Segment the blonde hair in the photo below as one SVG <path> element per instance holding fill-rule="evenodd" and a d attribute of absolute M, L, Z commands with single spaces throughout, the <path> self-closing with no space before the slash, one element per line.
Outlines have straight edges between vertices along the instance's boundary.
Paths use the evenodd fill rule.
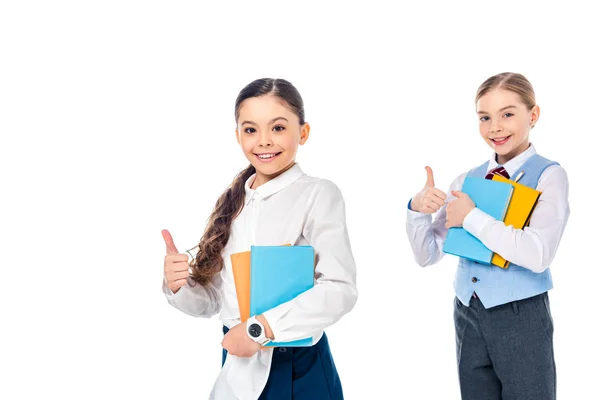
<path fill-rule="evenodd" d="M 516 73 L 504 72 L 493 76 L 489 78 L 481 84 L 477 91 L 475 102 L 477 102 L 480 98 L 493 89 L 501 89 L 510 91 L 518 94 L 523 102 L 528 108 L 530 110 L 536 105 L 535 94 L 532 85 L 523 75 Z"/>

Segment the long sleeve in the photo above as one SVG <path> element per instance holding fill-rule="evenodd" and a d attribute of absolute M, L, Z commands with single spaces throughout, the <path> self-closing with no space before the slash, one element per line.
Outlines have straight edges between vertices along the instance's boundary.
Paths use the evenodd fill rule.
<path fill-rule="evenodd" d="M 210 317 L 220 312 L 221 308 L 221 279 L 220 274 L 217 274 L 209 285 L 203 286 L 199 284 L 191 285 L 188 277 L 188 282 L 175 293 L 170 290 L 166 283 L 166 279 L 163 278 L 163 291 L 169 304 L 181 311 L 192 316 L 199 317 Z"/>
<path fill-rule="evenodd" d="M 510 262 L 528 269 L 539 274 L 549 267 L 555 255 L 570 213 L 568 198 L 569 186 L 566 172 L 561 166 L 551 166 L 546 169 L 540 178 L 537 188 L 542 193 L 532 214 L 529 226 L 522 229 L 515 229 L 511 226 L 505 226 L 503 222 L 495 220 L 490 216 L 478 209 L 474 209 L 468 214 L 463 223 L 463 227 L 470 233 L 476 237 L 488 248 Z"/>
<path fill-rule="evenodd" d="M 413 211 L 408 209 L 407 213 L 406 230 L 416 262 L 423 267 L 435 264 L 443 258 L 444 254 L 442 250 L 443 246 L 448 230 L 445 226 L 446 220 L 446 206 L 448 202 L 455 198 L 451 195 L 451 190 L 460 190 L 466 176 L 466 173 L 459 176 L 450 186 L 444 206 L 436 213 L 435 218 L 431 215 Z"/>
<path fill-rule="evenodd" d="M 337 321 L 354 307 L 357 299 L 356 276 L 356 268 L 351 249 L 345 218 L 345 206 L 341 191 L 332 183 L 323 179 L 312 203 L 303 231 L 303 235 L 315 251 L 316 257 L 315 275 L 316 282 L 314 287 L 291 300 L 263 313 L 273 332 L 276 341 L 290 341 L 312 336 Z"/>

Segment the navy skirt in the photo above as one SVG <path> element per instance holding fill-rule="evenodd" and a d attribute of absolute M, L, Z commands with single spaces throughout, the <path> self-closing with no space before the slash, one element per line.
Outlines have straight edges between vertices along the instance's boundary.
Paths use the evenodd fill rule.
<path fill-rule="evenodd" d="M 319 342 L 310 347 L 278 347 L 274 349 L 269 378 L 259 400 L 316 400 L 342 400 L 343 396 L 341 383 L 331 353 L 325 332 Z M 223 348 L 222 364 L 224 364 L 228 353 Z M 227 333 L 228 329 L 224 327 L 222 332 Z"/>

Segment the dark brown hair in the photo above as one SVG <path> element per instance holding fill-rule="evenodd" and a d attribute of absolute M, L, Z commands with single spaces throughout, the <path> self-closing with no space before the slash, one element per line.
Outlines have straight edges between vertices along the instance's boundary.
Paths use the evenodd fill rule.
<path fill-rule="evenodd" d="M 494 89 L 501 89 L 510 91 L 518 94 L 523 102 L 528 108 L 530 110 L 536 105 L 535 94 L 532 85 L 523 75 L 516 73 L 504 72 L 493 76 L 489 78 L 478 88 L 475 101 L 476 102 L 483 96 L 490 91 Z"/>
<path fill-rule="evenodd" d="M 245 183 L 256 171 L 254 166 L 250 165 L 238 174 L 230 185 L 218 199 L 199 243 L 196 256 L 191 263 L 192 273 L 191 278 L 202 285 L 206 285 L 211 282 L 212 278 L 222 270 L 223 266 L 222 252 L 230 237 L 230 230 L 232 222 L 242 210 L 245 198 Z M 235 102 L 235 119 L 237 123 L 241 106 L 244 101 L 249 98 L 271 95 L 279 97 L 297 116 L 301 125 L 305 123 L 304 108 L 303 101 L 297 89 L 289 82 L 283 79 L 274 79 L 266 78 L 253 81 L 241 90 Z"/>

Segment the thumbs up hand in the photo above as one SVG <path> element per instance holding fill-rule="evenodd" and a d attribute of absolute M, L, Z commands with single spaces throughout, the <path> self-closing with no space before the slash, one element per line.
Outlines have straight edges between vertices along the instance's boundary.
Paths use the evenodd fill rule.
<path fill-rule="evenodd" d="M 189 272 L 188 255 L 179 253 L 168 230 L 163 230 L 162 233 L 166 246 L 166 255 L 164 261 L 164 273 L 167 281 L 167 285 L 172 292 L 176 293 L 179 289 L 185 285 L 190 274 Z"/>
<path fill-rule="evenodd" d="M 424 188 L 420 192 L 415 195 L 411 201 L 411 210 L 428 214 L 436 213 L 444 204 L 447 195 L 442 191 L 436 188 L 435 187 L 433 172 L 430 167 L 426 166 L 427 178 Z"/>

